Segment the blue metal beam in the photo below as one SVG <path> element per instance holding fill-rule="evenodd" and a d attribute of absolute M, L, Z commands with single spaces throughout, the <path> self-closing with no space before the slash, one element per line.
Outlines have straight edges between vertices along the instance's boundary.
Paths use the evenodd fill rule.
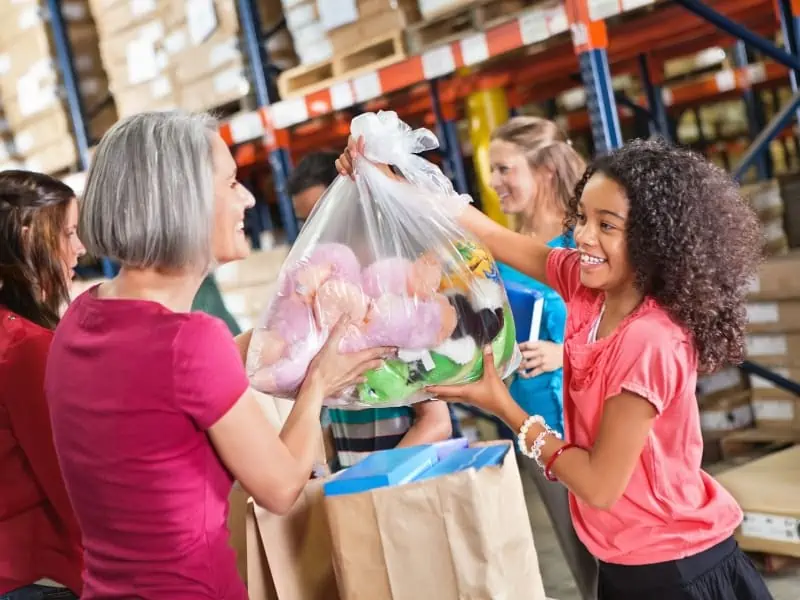
<path fill-rule="evenodd" d="M 260 108 L 269 106 L 277 96 L 271 81 L 267 75 L 267 67 L 269 60 L 264 43 L 258 9 L 255 0 L 237 0 L 238 13 L 253 85 L 257 103 Z M 270 152 L 269 156 L 282 224 L 289 243 L 293 243 L 300 232 L 292 201 L 287 188 L 288 175 L 291 168 L 291 162 L 287 149 L 279 148 Z"/>
<path fill-rule="evenodd" d="M 765 123 L 765 119 L 763 110 L 763 106 L 756 92 L 752 89 L 746 89 L 742 95 L 746 110 L 748 123 L 748 127 L 751 139 L 756 139 L 763 128 Z M 770 153 L 765 151 L 759 154 L 755 161 L 758 177 L 761 180 L 767 179 L 771 176 L 772 164 Z M 734 45 L 733 54 L 734 63 L 736 67 L 746 67 L 748 63 L 747 48 L 745 44 L 740 40 Z"/>
<path fill-rule="evenodd" d="M 740 365 L 740 369 L 746 373 L 756 375 L 769 381 L 777 387 L 800 397 L 800 383 L 787 379 L 763 366 L 751 361 L 745 361 Z"/>
<path fill-rule="evenodd" d="M 778 7 L 780 20 L 781 32 L 784 43 L 785 49 L 795 56 L 800 55 L 800 19 L 793 16 L 791 6 L 791 0 L 778 0 Z M 797 92 L 800 87 L 800 70 L 792 69 L 789 73 L 790 86 L 793 92 Z M 797 116 L 800 123 L 800 111 Z"/>
<path fill-rule="evenodd" d="M 589 114 L 595 151 L 599 154 L 603 154 L 620 147 L 623 142 L 614 94 L 612 87 L 606 49 L 594 49 L 579 53 L 578 57 L 581 77 L 586 91 L 587 107 Z"/>
<path fill-rule="evenodd" d="M 724 31 L 741 40 L 758 51 L 789 68 L 800 71 L 800 58 L 785 51 L 766 39 L 760 36 L 738 23 L 721 14 L 700 0 L 673 0 L 678 4 Z"/>
<path fill-rule="evenodd" d="M 89 169 L 89 145 L 88 122 L 84 108 L 77 77 L 74 67 L 73 55 L 65 20 L 61 11 L 61 0 L 48 0 L 47 5 L 50 17 L 50 28 L 55 47 L 57 63 L 63 80 L 64 89 L 74 137 L 78 160 L 77 167 L 81 172 Z M 99 258 L 102 273 L 105 278 L 110 278 L 114 277 L 118 269 L 111 260 L 106 257 Z"/>
<path fill-rule="evenodd" d="M 456 122 L 452 120 L 444 119 L 438 87 L 438 80 L 433 80 L 429 84 L 432 105 L 434 114 L 440 133 L 440 147 L 443 152 L 448 173 L 447 174 L 453 183 L 455 190 L 461 194 L 469 193 L 468 185 L 466 176 Z"/>
<path fill-rule="evenodd" d="M 746 172 L 755 162 L 762 152 L 767 150 L 771 141 L 791 122 L 795 115 L 796 110 L 800 107 L 800 92 L 796 92 L 785 106 L 771 120 L 752 143 L 745 154 L 733 170 L 733 176 L 740 180 Z"/>
<path fill-rule="evenodd" d="M 50 17 L 51 32 L 55 46 L 57 62 L 62 76 L 78 155 L 78 168 L 82 171 L 87 170 L 89 165 L 89 144 L 87 123 L 79 86 L 74 67 L 72 48 L 68 35 L 65 20 L 61 11 L 61 0 L 48 0 L 47 4 Z"/>
<path fill-rule="evenodd" d="M 638 58 L 640 70 L 640 74 L 641 82 L 646 94 L 648 105 L 650 111 L 651 135 L 658 135 L 667 140 L 671 140 L 669 121 L 662 93 L 662 87 L 654 85 L 651 79 L 647 56 L 641 53 Z"/>

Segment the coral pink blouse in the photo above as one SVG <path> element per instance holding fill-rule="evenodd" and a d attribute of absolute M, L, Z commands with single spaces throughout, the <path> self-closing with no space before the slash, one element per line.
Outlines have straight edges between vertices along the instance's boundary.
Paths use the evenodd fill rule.
<path fill-rule="evenodd" d="M 641 396 L 654 406 L 658 415 L 627 487 L 621 498 L 608 510 L 593 508 L 570 493 L 570 509 L 576 532 L 592 554 L 603 562 L 627 565 L 649 564 L 678 559 L 701 552 L 730 537 L 742 519 L 742 513 L 733 497 L 700 467 L 703 446 L 697 400 L 695 394 L 697 363 L 696 351 L 688 333 L 671 319 L 658 303 L 649 298 L 608 336 L 589 344 L 590 329 L 600 314 L 604 294 L 580 284 L 580 258 L 577 250 L 555 249 L 550 253 L 547 271 L 549 283 L 567 301 L 568 313 L 565 336 L 564 389 L 565 439 L 590 448 L 594 443 L 606 399 L 627 391 Z"/>

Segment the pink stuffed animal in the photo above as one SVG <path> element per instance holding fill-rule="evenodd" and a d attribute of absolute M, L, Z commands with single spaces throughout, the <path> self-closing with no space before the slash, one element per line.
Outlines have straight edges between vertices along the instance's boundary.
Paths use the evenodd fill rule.
<path fill-rule="evenodd" d="M 364 321 L 367 314 L 369 301 L 359 286 L 347 281 L 331 278 L 319 287 L 313 309 L 316 317 L 317 325 L 324 331 L 329 331 L 339 320 L 343 315 L 347 315 L 352 321 L 358 324 Z"/>
<path fill-rule="evenodd" d="M 330 277 L 354 283 L 360 283 L 361 266 L 357 258 L 350 248 L 342 244 L 327 243 L 318 245 L 308 257 L 300 261 L 287 271 L 281 283 L 280 294 L 286 296 L 297 293 L 309 304 L 313 303 L 318 290 Z"/>
<path fill-rule="evenodd" d="M 266 393 L 287 393 L 298 389 L 304 380 L 310 363 L 322 347 L 323 342 L 320 336 L 310 336 L 305 340 L 295 345 L 289 349 L 289 355 L 275 363 L 261 366 L 251 377 L 251 382 L 254 387 Z"/>
<path fill-rule="evenodd" d="M 406 295 L 425 298 L 429 298 L 438 291 L 443 273 L 440 261 L 433 255 L 429 253 L 412 262 L 404 258 L 396 257 L 379 260 L 365 268 L 362 274 L 362 286 L 365 293 L 372 298 L 377 298 L 384 294 Z"/>

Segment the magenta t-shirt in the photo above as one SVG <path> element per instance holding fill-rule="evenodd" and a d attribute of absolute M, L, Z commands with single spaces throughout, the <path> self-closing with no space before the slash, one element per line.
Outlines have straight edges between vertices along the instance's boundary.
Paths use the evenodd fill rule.
<path fill-rule="evenodd" d="M 238 575 L 227 526 L 228 499 L 233 479 L 218 457 L 205 432 L 243 395 L 249 383 L 238 350 L 224 323 L 203 313 L 178 314 L 150 301 L 98 299 L 94 288 L 81 295 L 68 309 L 54 336 L 47 367 L 46 389 L 53 425 L 54 439 L 67 488 L 82 532 L 85 555 L 83 600 L 95 598 L 190 599 L 208 598 L 246 600 L 247 592 Z"/>
<path fill-rule="evenodd" d="M 742 519 L 742 511 L 732 496 L 700 467 L 703 447 L 696 394 L 697 366 L 696 349 L 687 331 L 673 321 L 664 309 L 649 297 L 608 336 L 593 342 L 589 341 L 590 330 L 599 317 L 604 299 L 603 293 L 580 284 L 580 255 L 578 251 L 557 249 L 550 252 L 547 268 L 548 283 L 567 301 L 568 315 L 565 334 L 564 389 L 563 405 L 566 440 L 584 447 L 593 447 L 606 400 L 625 391 L 641 396 L 655 406 L 657 417 L 623 496 L 608 510 L 595 509 L 570 493 L 570 510 L 576 532 L 592 555 L 605 562 L 626 565 L 649 564 L 679 559 L 699 553 L 730 537 Z"/>

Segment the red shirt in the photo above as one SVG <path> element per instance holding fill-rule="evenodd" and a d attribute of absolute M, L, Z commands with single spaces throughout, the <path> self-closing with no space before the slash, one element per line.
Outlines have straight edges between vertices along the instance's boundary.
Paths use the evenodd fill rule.
<path fill-rule="evenodd" d="M 240 354 L 224 322 L 202 313 L 175 313 L 158 304 L 145 301 L 97 299 L 95 287 L 78 297 L 70 306 L 57 329 L 51 349 L 45 386 L 51 407 L 54 437 L 65 479 L 83 534 L 86 567 L 82 600 L 105 598 L 246 600 L 247 592 L 239 577 L 227 526 L 228 500 L 233 480 L 213 449 L 206 432 L 246 392 L 248 382 Z"/>
<path fill-rule="evenodd" d="M 742 512 L 733 497 L 700 467 L 703 446 L 696 395 L 697 363 L 696 351 L 688 333 L 671 319 L 660 305 L 649 298 L 608 336 L 589 343 L 589 333 L 599 316 L 604 297 L 602 293 L 580 284 L 580 254 L 571 250 L 552 250 L 547 271 L 549 284 L 567 301 L 568 313 L 565 336 L 564 390 L 565 438 L 587 448 L 594 444 L 606 399 L 626 391 L 640 396 L 652 404 L 657 412 L 657 417 L 623 496 L 608 510 L 595 509 L 570 494 L 570 509 L 576 532 L 591 553 L 602 561 L 625 565 L 648 564 L 679 559 L 699 553 L 730 537 L 742 519 Z"/>
<path fill-rule="evenodd" d="M 46 577 L 67 586 L 77 594 L 81 592 L 82 551 L 80 534 L 62 478 L 53 442 L 49 415 L 44 392 L 45 365 L 53 335 L 51 331 L 41 327 L 0 307 L 0 491 L 0 595 Z"/>

